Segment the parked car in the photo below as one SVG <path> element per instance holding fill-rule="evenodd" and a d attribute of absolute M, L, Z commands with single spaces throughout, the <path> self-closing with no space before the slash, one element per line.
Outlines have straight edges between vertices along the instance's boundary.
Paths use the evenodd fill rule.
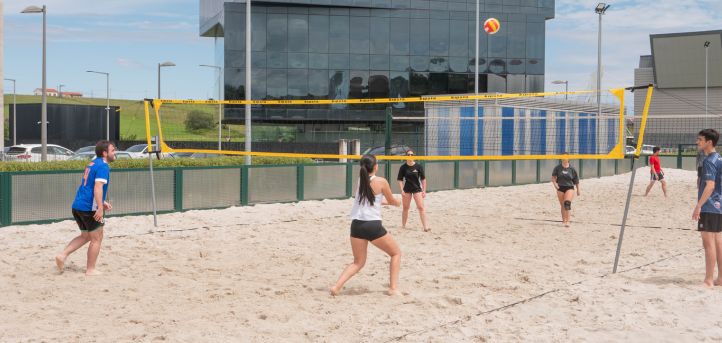
<path fill-rule="evenodd" d="M 652 145 L 643 145 L 642 148 L 641 155 L 652 155 L 653 153 L 653 148 L 656 146 Z"/>
<path fill-rule="evenodd" d="M 627 145 L 625 148 L 625 156 L 631 156 L 635 154 L 636 150 L 636 148 L 632 146 Z"/>
<path fill-rule="evenodd" d="M 41 161 L 41 151 L 42 147 L 41 144 L 23 144 L 10 147 L 6 155 L 6 161 L 16 161 L 39 162 Z M 49 144 L 47 146 L 47 161 L 63 160 L 67 160 L 74 155 L 73 151 L 57 145 Z"/>
<path fill-rule="evenodd" d="M 194 159 L 211 158 L 223 157 L 224 155 L 217 154 L 201 153 L 193 153 L 184 152 L 180 153 L 169 153 L 170 157 L 175 158 L 190 158 Z"/>
<path fill-rule="evenodd" d="M 87 161 L 93 160 L 96 156 L 95 152 L 91 152 L 85 152 L 77 153 L 70 158 L 70 160 L 89 160 Z M 115 154 L 116 155 L 116 159 L 131 159 L 131 155 L 129 153 L 122 151 L 116 151 Z"/>
<path fill-rule="evenodd" d="M 94 152 L 96 147 L 97 146 L 84 146 L 86 147 L 79 148 L 79 149 L 75 151 L 75 154 L 85 153 L 86 152 Z"/>
<path fill-rule="evenodd" d="M 148 157 L 148 145 L 146 144 L 140 144 L 129 147 L 129 148 L 124 150 L 124 152 L 126 152 L 130 154 L 131 158 L 135 159 L 146 158 Z M 161 158 L 167 158 L 172 157 L 171 154 L 167 153 L 162 153 L 160 154 Z"/>
<path fill-rule="evenodd" d="M 413 150 L 409 147 L 404 145 L 395 145 L 391 147 L 391 154 L 389 155 L 396 156 L 401 156 L 406 155 L 407 151 Z M 385 146 L 379 147 L 374 147 L 366 149 L 362 154 L 385 155 Z"/>

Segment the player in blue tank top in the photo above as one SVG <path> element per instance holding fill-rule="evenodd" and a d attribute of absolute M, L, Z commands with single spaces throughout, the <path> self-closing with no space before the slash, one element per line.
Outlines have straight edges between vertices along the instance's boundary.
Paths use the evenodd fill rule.
<path fill-rule="evenodd" d="M 56 256 L 56 264 L 59 271 L 63 271 L 65 261 L 70 254 L 89 242 L 86 276 L 91 276 L 101 274 L 95 268 L 103 237 L 104 215 L 105 211 L 110 211 L 113 207 L 105 201 L 110 180 L 110 170 L 109 163 L 115 160 L 115 146 L 108 141 L 99 141 L 95 147 L 96 158 L 89 163 L 85 170 L 72 207 L 72 213 L 80 230 L 81 234 L 71 241 L 61 254 Z"/>
<path fill-rule="evenodd" d="M 715 285 L 722 286 L 722 239 L 721 235 L 722 229 L 722 157 L 716 152 L 715 147 L 719 139 L 719 133 L 712 129 L 706 129 L 699 132 L 697 139 L 698 150 L 704 152 L 705 156 L 698 180 L 698 201 L 692 215 L 693 219 L 698 221 L 698 229 L 701 233 L 705 255 L 705 273 L 704 286 L 711 288 Z M 715 266 L 718 270 L 718 278 L 714 279 Z"/>

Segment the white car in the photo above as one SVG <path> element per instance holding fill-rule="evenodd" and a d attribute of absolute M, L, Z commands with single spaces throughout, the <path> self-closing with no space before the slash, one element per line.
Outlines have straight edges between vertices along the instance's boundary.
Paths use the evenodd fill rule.
<path fill-rule="evenodd" d="M 148 145 L 146 144 L 139 144 L 132 146 L 125 150 L 123 151 L 130 155 L 132 159 L 139 159 L 143 158 L 147 159 L 148 157 Z M 173 157 L 166 153 L 162 153 L 160 154 L 161 158 L 166 158 Z"/>
<path fill-rule="evenodd" d="M 92 152 L 85 152 L 77 153 L 70 158 L 70 160 L 84 160 L 88 161 L 92 160 L 96 158 L 96 155 L 94 151 Z M 115 153 L 116 159 L 131 159 L 130 154 L 126 152 L 122 151 L 116 151 Z"/>
<path fill-rule="evenodd" d="M 16 161 L 37 162 L 41 162 L 41 151 L 42 147 L 41 144 L 23 144 L 10 147 L 6 155 L 6 161 Z M 66 148 L 57 145 L 49 144 L 47 146 L 47 161 L 68 160 L 74 155 L 74 152 Z"/>

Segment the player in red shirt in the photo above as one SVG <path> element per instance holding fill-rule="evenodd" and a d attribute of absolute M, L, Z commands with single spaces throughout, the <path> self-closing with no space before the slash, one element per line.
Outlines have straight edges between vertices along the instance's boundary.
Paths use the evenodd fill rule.
<path fill-rule="evenodd" d="M 661 183 L 663 192 L 665 197 L 667 197 L 666 182 L 664 179 L 664 174 L 661 168 L 661 165 L 659 155 L 660 147 L 653 147 L 653 155 L 649 157 L 650 173 L 650 182 L 646 189 L 645 196 L 648 195 L 653 186 L 656 181 L 660 181 Z"/>

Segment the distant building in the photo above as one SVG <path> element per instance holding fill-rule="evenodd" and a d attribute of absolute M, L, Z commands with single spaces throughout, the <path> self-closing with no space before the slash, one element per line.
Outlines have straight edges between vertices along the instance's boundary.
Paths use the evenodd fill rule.
<path fill-rule="evenodd" d="M 65 92 L 59 93 L 56 89 L 50 88 L 49 87 L 46 91 L 46 95 L 52 97 L 58 97 L 60 93 L 61 95 L 62 93 L 62 97 L 74 98 L 78 98 L 83 97 L 83 94 L 79 92 Z M 34 95 L 38 96 L 42 95 L 42 88 L 36 88 L 34 91 Z"/>

